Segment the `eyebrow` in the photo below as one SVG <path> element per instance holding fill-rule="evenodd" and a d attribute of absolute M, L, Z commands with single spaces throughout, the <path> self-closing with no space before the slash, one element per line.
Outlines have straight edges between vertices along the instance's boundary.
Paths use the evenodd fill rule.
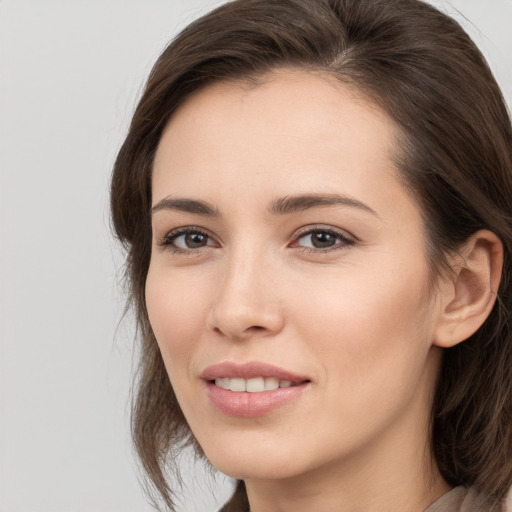
<path fill-rule="evenodd" d="M 178 198 L 166 197 L 151 208 L 150 213 L 153 214 L 162 210 L 173 210 L 188 213 L 209 216 L 214 216 L 216 217 L 220 215 L 218 209 L 211 204 L 205 201 L 186 198 Z"/>
<path fill-rule="evenodd" d="M 360 209 L 380 218 L 376 211 L 366 204 L 350 196 L 335 194 L 322 194 L 308 194 L 304 195 L 288 196 L 274 200 L 270 205 L 268 209 L 271 214 L 278 215 L 283 215 L 300 212 L 305 210 L 324 206 L 341 205 Z"/>
<path fill-rule="evenodd" d="M 376 211 L 366 204 L 350 196 L 335 194 L 327 194 L 320 193 L 316 194 L 308 194 L 282 197 L 276 199 L 271 202 L 268 208 L 269 213 L 273 215 L 285 215 L 299 212 L 314 208 L 326 206 L 339 205 L 360 209 L 380 218 Z M 153 214 L 162 210 L 171 210 L 200 215 L 217 217 L 221 215 L 219 211 L 214 205 L 206 201 L 187 198 L 178 198 L 166 197 L 151 208 L 150 213 Z"/>

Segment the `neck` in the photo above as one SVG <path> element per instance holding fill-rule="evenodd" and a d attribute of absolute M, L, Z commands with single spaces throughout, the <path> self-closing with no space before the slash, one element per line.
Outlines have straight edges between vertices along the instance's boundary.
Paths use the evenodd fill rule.
<path fill-rule="evenodd" d="M 450 490 L 450 486 L 444 481 L 435 464 L 429 464 L 427 459 L 421 464 L 404 465 L 403 457 L 406 453 L 400 452 L 393 458 L 387 458 L 385 463 L 377 464 L 374 458 L 373 464 L 359 455 L 358 460 L 348 461 L 345 469 L 335 463 L 299 476 L 282 480 L 259 481 L 245 480 L 251 512 L 308 512 L 312 510 L 327 512 L 421 512 L 439 497 Z"/>

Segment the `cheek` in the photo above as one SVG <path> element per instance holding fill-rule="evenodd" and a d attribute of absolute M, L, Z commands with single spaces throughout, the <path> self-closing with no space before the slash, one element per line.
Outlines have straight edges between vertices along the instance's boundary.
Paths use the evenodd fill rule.
<path fill-rule="evenodd" d="M 205 324 L 208 307 L 208 290 L 204 279 L 195 279 L 190 276 L 185 277 L 178 272 L 172 272 L 167 269 L 162 269 L 156 264 L 149 269 L 146 285 L 146 302 L 150 323 L 163 356 L 168 371 L 171 377 L 175 372 L 183 369 L 200 337 L 200 331 Z"/>
<path fill-rule="evenodd" d="M 373 379 L 380 380 L 386 377 L 396 382 L 403 373 L 421 372 L 429 347 L 433 328 L 432 315 L 426 287 L 427 277 L 426 266 L 409 270 L 393 266 L 380 265 L 376 268 L 352 269 L 340 278 L 324 282 L 322 289 L 309 286 L 308 293 L 299 294 L 300 299 L 307 299 L 307 304 L 297 305 L 297 312 L 308 312 L 306 321 L 301 322 L 303 338 L 315 341 L 311 345 L 324 362 L 328 379 L 345 379 L 350 374 L 350 382 L 366 388 Z"/>
<path fill-rule="evenodd" d="M 348 274 L 343 279 L 333 280 L 321 290 L 310 286 L 308 294 L 301 293 L 302 304 L 297 306 L 296 324 L 301 330 L 296 333 L 298 339 L 308 340 L 309 359 L 320 364 L 320 389 L 316 406 L 323 416 L 315 428 L 323 433 L 313 441 L 313 451 L 327 453 L 333 448 L 321 439 L 339 436 L 342 447 L 357 446 L 408 411 L 419 417 L 427 409 L 425 405 L 435 369 L 429 359 L 432 318 L 428 295 L 424 293 L 426 281 L 421 271 L 408 273 L 375 271 L 371 268 Z"/>

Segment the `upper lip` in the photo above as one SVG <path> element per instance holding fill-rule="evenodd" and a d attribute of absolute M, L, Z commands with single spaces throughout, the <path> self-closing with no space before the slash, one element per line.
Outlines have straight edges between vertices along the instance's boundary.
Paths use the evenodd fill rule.
<path fill-rule="evenodd" d="M 262 362 L 250 362 L 244 363 L 222 362 L 208 367 L 201 373 L 201 378 L 210 381 L 219 378 L 242 378 L 247 379 L 259 377 L 272 377 L 281 380 L 285 380 L 297 383 L 311 380 L 306 376 L 300 375 L 270 364 Z"/>

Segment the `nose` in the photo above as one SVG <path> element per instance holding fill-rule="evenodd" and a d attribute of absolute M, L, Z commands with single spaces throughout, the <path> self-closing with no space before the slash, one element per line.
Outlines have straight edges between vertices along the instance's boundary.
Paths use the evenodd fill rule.
<path fill-rule="evenodd" d="M 277 299 L 276 288 L 278 287 L 274 268 L 269 262 L 265 263 L 263 258 L 253 255 L 234 257 L 224 262 L 219 277 L 219 285 L 208 318 L 208 328 L 216 333 L 233 340 L 242 340 L 253 337 L 263 337 L 275 335 L 284 328 L 284 316 L 280 303 Z"/>

